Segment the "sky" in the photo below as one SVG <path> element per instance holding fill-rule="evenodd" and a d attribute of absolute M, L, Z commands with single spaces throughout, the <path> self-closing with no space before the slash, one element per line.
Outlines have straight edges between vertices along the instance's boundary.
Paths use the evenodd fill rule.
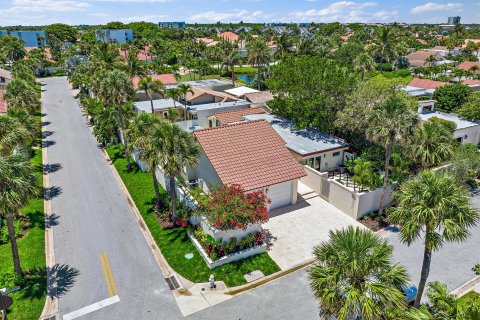
<path fill-rule="evenodd" d="M 44 25 L 59 22 L 73 25 L 84 24 L 103 24 L 110 21 L 120 21 L 126 23 L 134 21 L 147 21 L 151 22 L 168 21 L 185 21 L 189 23 L 241 22 L 336 22 L 392 22 L 423 23 L 446 23 L 448 16 L 462 16 L 461 23 L 480 23 L 480 0 L 450 1 L 433 0 L 434 2 L 415 0 L 400 1 L 396 0 L 363 1 L 357 0 L 335 1 L 315 0 L 0 0 L 0 26 L 19 25 Z"/>

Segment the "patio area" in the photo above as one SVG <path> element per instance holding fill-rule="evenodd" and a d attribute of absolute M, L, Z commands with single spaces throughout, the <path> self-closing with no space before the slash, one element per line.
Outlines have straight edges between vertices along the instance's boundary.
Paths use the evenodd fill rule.
<path fill-rule="evenodd" d="M 299 199 L 296 204 L 272 210 L 270 214 L 270 220 L 263 227 L 269 238 L 270 245 L 268 253 L 283 271 L 313 259 L 313 247 L 323 241 L 329 240 L 329 230 L 341 229 L 350 226 L 358 226 L 363 228 L 364 226 L 321 198 L 311 189 L 299 182 L 298 190 L 299 192 Z"/>

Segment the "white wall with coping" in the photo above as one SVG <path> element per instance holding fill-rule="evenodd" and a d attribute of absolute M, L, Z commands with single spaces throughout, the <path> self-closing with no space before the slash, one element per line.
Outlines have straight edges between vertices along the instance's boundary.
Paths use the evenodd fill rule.
<path fill-rule="evenodd" d="M 263 231 L 262 230 L 261 224 L 252 224 L 248 225 L 246 229 L 236 229 L 228 230 L 222 231 L 224 230 L 219 230 L 210 225 L 205 217 L 202 217 L 201 220 L 200 225 L 204 231 L 206 233 L 212 237 L 217 240 L 222 239 L 223 242 L 227 242 L 234 237 L 238 239 L 244 238 L 246 236 L 251 233 Z"/>
<path fill-rule="evenodd" d="M 322 190 L 322 183 L 321 179 L 323 178 L 327 179 L 328 177 L 328 173 L 326 172 L 320 172 L 308 166 L 304 165 L 305 172 L 307 173 L 307 176 L 301 178 L 300 181 L 301 182 L 313 190 L 318 194 L 320 195 Z"/>
<path fill-rule="evenodd" d="M 263 253 L 267 251 L 267 246 L 265 243 L 261 245 L 252 247 L 247 249 L 236 252 L 225 256 L 215 261 L 211 260 L 208 255 L 198 241 L 189 233 L 188 234 L 189 237 L 210 269 L 213 269 L 222 265 L 226 264 L 243 259 L 256 255 Z"/>

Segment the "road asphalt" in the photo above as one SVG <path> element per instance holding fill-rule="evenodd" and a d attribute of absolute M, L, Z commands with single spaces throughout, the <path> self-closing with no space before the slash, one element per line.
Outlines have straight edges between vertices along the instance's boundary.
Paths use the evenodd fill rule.
<path fill-rule="evenodd" d="M 58 290 L 51 292 L 58 296 L 60 313 L 64 315 L 106 299 L 117 292 L 121 301 L 83 316 L 78 319 L 112 320 L 123 319 L 159 319 L 166 320 L 183 318 L 156 262 L 113 176 L 110 168 L 89 129 L 71 92 L 65 77 L 43 79 L 43 110 L 47 118 L 44 144 L 48 151 L 52 204 L 54 219 L 50 222 L 54 230 L 55 254 L 58 271 Z M 187 319 L 223 320 L 288 319 L 318 319 L 318 305 L 310 291 L 306 270 L 301 270 L 236 297 L 225 302 L 191 315 Z M 472 237 L 464 244 L 448 244 L 441 251 L 434 253 L 430 280 L 438 280 L 449 285 L 451 290 L 472 278 L 473 274 L 470 270 L 480 257 L 480 225 L 472 231 Z M 397 233 L 391 232 L 383 235 L 394 245 L 395 259 L 407 267 L 415 284 L 420 273 L 422 248 L 420 242 L 408 247 L 399 242 Z M 474 199 L 476 206 L 480 208 L 480 196 Z M 110 274 L 115 279 L 113 288 Z M 104 258 L 106 253 L 108 263 Z"/>

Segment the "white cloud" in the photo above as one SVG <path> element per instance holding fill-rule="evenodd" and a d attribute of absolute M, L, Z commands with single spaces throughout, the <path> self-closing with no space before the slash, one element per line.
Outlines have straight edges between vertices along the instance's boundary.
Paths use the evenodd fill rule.
<path fill-rule="evenodd" d="M 190 17 L 188 21 L 201 22 L 215 22 L 219 21 L 226 22 L 236 22 L 240 21 L 251 22 L 263 21 L 269 19 L 274 15 L 270 14 L 268 15 L 259 10 L 251 12 L 251 11 L 243 9 L 237 9 L 230 12 L 218 12 L 214 10 L 196 14 Z"/>
<path fill-rule="evenodd" d="M 374 2 L 339 1 L 331 4 L 329 6 L 319 9 L 311 9 L 304 11 L 296 11 L 291 14 L 294 20 L 309 21 L 319 20 L 323 22 L 331 22 L 335 21 L 344 22 L 369 22 L 390 20 L 398 16 L 398 12 L 395 10 L 391 11 L 381 10 L 372 12 L 372 9 L 378 6 L 378 3 Z"/>
<path fill-rule="evenodd" d="M 103 13 L 97 12 L 95 13 L 90 13 L 89 16 L 100 17 L 105 17 L 108 15 Z"/>
<path fill-rule="evenodd" d="M 108 2 L 125 3 L 163 3 L 172 1 L 170 0 L 96 0 L 94 1 L 101 2 Z"/>
<path fill-rule="evenodd" d="M 118 19 L 122 22 L 127 22 L 125 23 L 132 22 L 142 21 L 149 22 L 155 22 L 155 23 L 159 21 L 159 19 L 164 19 L 168 17 L 167 15 L 146 15 L 142 16 L 134 16 Z"/>
<path fill-rule="evenodd" d="M 423 5 L 412 8 L 410 12 L 414 14 L 420 14 L 429 12 L 444 11 L 450 11 L 461 12 L 463 9 L 463 4 L 459 3 L 449 3 L 443 4 L 430 2 Z"/>

